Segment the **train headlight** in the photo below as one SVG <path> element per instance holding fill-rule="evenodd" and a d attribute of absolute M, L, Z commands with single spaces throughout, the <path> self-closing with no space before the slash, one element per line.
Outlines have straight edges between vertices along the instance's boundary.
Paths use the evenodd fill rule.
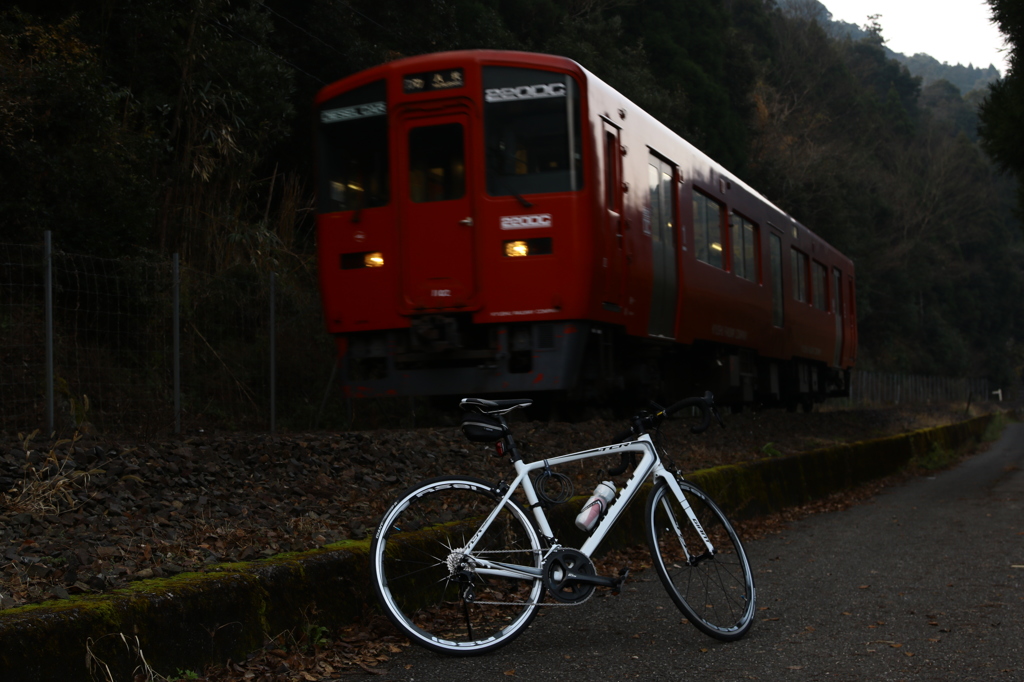
<path fill-rule="evenodd" d="M 364 267 L 373 268 L 382 267 L 384 264 L 383 256 L 381 252 L 369 252 L 364 255 Z"/>
<path fill-rule="evenodd" d="M 530 252 L 529 243 L 526 241 L 517 240 L 519 241 L 506 241 L 504 244 L 505 248 L 504 251 L 506 256 L 513 257 L 528 256 Z"/>

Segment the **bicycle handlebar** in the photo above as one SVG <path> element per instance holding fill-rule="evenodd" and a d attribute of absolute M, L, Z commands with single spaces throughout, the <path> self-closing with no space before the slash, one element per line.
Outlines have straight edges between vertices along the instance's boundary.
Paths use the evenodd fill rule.
<path fill-rule="evenodd" d="M 700 409 L 702 414 L 701 424 L 690 428 L 691 433 L 698 434 L 704 432 L 709 428 L 712 416 L 724 429 L 725 425 L 714 404 L 713 394 L 708 390 L 703 397 L 693 397 L 680 400 L 666 409 L 651 403 L 658 411 L 652 414 L 642 412 L 632 418 L 630 428 L 614 437 L 613 442 L 618 443 L 637 437 L 657 426 L 666 418 L 687 407 L 696 407 Z M 623 453 L 620 466 L 610 470 L 609 475 L 619 475 L 627 469 L 631 459 L 636 460 L 631 454 Z"/>

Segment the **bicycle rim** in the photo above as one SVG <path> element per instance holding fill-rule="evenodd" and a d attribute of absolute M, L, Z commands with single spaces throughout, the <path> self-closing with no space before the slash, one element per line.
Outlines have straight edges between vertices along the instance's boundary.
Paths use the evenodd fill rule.
<path fill-rule="evenodd" d="M 416 643 L 446 654 L 463 655 L 483 653 L 506 644 L 531 622 L 543 593 L 543 581 L 480 575 L 472 568 L 475 557 L 536 568 L 541 566 L 541 545 L 537 534 L 522 510 L 510 501 L 501 507 L 499 513 L 468 555 L 460 552 L 500 499 L 490 484 L 473 478 L 445 478 L 429 481 L 405 493 L 385 515 L 371 546 L 373 584 L 383 608 L 393 623 Z"/>
<path fill-rule="evenodd" d="M 715 554 L 709 555 L 705 544 L 666 482 L 661 480 L 652 491 L 647 505 L 646 520 L 649 544 L 660 579 L 671 597 L 690 622 L 703 632 L 720 640 L 729 641 L 739 639 L 748 631 L 753 621 L 755 592 L 751 570 L 740 540 L 726 517 L 712 500 L 700 489 L 685 481 L 678 480 L 683 494 L 715 549 Z"/>

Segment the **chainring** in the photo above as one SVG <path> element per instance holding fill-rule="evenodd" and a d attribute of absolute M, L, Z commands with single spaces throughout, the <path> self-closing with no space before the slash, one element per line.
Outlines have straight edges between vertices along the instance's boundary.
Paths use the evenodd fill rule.
<path fill-rule="evenodd" d="M 563 548 L 551 552 L 545 560 L 543 568 L 543 579 L 545 587 L 550 595 L 555 599 L 563 603 L 577 603 L 587 600 L 593 593 L 596 586 L 592 584 L 580 583 L 570 576 L 575 575 L 596 576 L 596 570 L 590 558 L 577 550 L 573 549 Z"/>

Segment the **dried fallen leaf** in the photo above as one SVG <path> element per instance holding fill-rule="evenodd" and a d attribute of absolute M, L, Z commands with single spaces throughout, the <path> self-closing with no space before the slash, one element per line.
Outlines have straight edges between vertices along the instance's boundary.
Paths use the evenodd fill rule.
<path fill-rule="evenodd" d="M 505 676 L 514 676 L 515 674 L 515 670 L 513 669 L 509 669 L 511 670 L 506 670 L 504 673 Z"/>

